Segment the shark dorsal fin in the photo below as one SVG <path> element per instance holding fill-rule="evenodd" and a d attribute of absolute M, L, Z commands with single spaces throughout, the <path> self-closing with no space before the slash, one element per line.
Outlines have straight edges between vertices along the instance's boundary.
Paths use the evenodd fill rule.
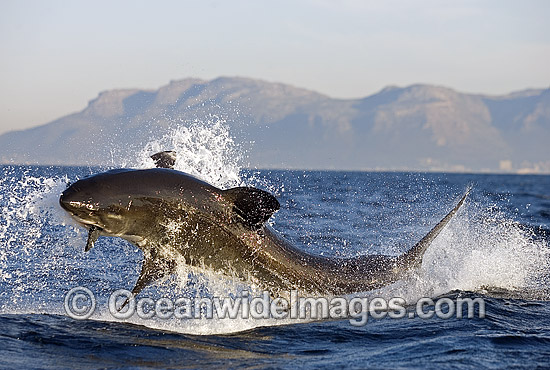
<path fill-rule="evenodd" d="M 150 157 L 155 161 L 156 168 L 166 168 L 173 169 L 175 164 L 176 158 L 176 152 L 172 151 L 165 151 L 154 154 Z"/>
<path fill-rule="evenodd" d="M 241 220 L 244 224 L 256 230 L 262 227 L 263 225 L 280 207 L 278 200 L 272 195 L 266 191 L 251 187 L 237 187 L 223 191 L 225 196 L 233 203 L 233 211 Z"/>

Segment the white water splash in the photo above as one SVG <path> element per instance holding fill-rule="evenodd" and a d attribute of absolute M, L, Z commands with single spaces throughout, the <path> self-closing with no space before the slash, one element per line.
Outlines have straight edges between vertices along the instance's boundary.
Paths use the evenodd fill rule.
<path fill-rule="evenodd" d="M 473 204 L 469 208 L 470 212 L 465 212 L 462 217 L 456 219 L 454 225 L 447 230 L 434 244 L 426 258 L 427 262 L 425 270 L 427 274 L 436 274 L 440 277 L 439 284 L 434 284 L 434 289 L 439 288 L 435 293 L 444 293 L 441 291 L 460 290 L 478 291 L 486 287 L 492 287 L 515 291 L 538 288 L 537 282 L 543 280 L 550 266 L 550 250 L 544 241 L 534 239 L 532 234 L 517 222 L 509 219 L 501 212 L 495 213 L 486 208 Z M 446 274 L 437 266 L 445 266 Z M 438 262 L 447 257 L 447 262 Z"/>
<path fill-rule="evenodd" d="M 550 269 L 550 246 L 544 241 L 534 239 L 529 231 L 525 230 L 518 222 L 512 221 L 501 212 L 468 201 L 434 241 L 424 255 L 422 267 L 408 278 L 388 287 L 381 289 L 372 294 L 387 297 L 399 296 L 413 305 L 420 297 L 436 297 L 455 290 L 479 292 L 496 289 L 506 291 L 512 294 L 516 291 L 520 297 L 522 292 L 534 293 L 537 299 L 546 300 L 550 299 L 542 284 L 547 281 Z"/>
<path fill-rule="evenodd" d="M 0 191 L 5 198 L 0 211 L 2 218 L 0 225 L 0 243 L 3 247 L 0 251 L 0 261 L 5 261 L 7 252 L 12 249 L 10 247 L 17 245 L 19 251 L 28 254 L 35 244 L 43 235 L 44 220 L 50 220 L 53 216 L 51 205 L 57 204 L 59 195 L 66 186 L 67 176 L 57 177 L 39 177 L 23 174 L 22 179 L 18 180 L 7 173 L 0 180 Z M 0 264 L 1 269 L 3 264 Z"/>
<path fill-rule="evenodd" d="M 63 273 L 59 257 L 63 255 L 64 244 L 60 240 L 69 240 L 75 237 L 74 229 L 66 229 L 62 226 L 69 218 L 58 206 L 58 196 L 66 188 L 67 176 L 37 176 L 35 172 L 27 168 L 4 167 L 0 185 L 0 193 L 4 197 L 0 203 L 1 218 L 0 223 L 0 283 L 5 288 L 0 291 L 0 312 L 12 311 L 16 308 L 26 310 L 32 301 L 32 310 L 41 310 L 48 306 L 48 293 L 53 287 L 48 284 L 47 277 L 53 271 L 59 274 Z M 63 234 L 56 233 L 56 229 L 63 229 Z M 32 292 L 45 292 L 42 296 Z"/>
<path fill-rule="evenodd" d="M 162 151 L 171 150 L 176 152 L 176 157 L 175 169 L 185 172 L 221 188 L 226 188 L 243 185 L 243 181 L 240 177 L 241 163 L 243 159 L 243 151 L 235 142 L 223 120 L 214 117 L 207 121 L 195 121 L 186 125 L 180 125 L 166 134 L 162 138 L 150 141 L 137 155 L 135 161 L 131 162 L 132 167 L 141 168 L 155 168 L 154 162 L 149 156 Z"/>

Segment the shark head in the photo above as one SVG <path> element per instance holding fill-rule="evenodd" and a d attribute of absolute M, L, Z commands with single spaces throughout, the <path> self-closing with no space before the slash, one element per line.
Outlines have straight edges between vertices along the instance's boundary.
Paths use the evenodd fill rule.
<path fill-rule="evenodd" d="M 59 202 L 62 208 L 66 211 L 81 225 L 88 228 L 101 230 L 107 235 L 122 235 L 130 228 L 127 224 L 127 217 L 131 210 L 132 202 L 132 196 L 126 197 L 122 196 L 122 188 L 127 185 L 128 179 L 124 179 L 121 170 L 111 171 L 79 180 L 71 185 L 64 191 L 60 197 Z"/>
<path fill-rule="evenodd" d="M 136 212 L 136 205 L 144 198 L 149 198 L 159 194 L 161 183 L 154 184 L 154 179 L 163 179 L 163 168 L 171 169 L 175 162 L 175 152 L 166 151 L 155 154 L 151 157 L 159 168 L 156 173 L 145 173 L 134 170 L 120 169 L 105 172 L 82 179 L 71 185 L 62 193 L 59 200 L 61 207 L 65 210 L 78 222 L 91 230 L 101 230 L 104 235 L 121 236 L 131 229 L 131 224 L 136 224 L 136 217 L 129 217 Z M 149 185 L 157 186 L 152 189 Z"/>

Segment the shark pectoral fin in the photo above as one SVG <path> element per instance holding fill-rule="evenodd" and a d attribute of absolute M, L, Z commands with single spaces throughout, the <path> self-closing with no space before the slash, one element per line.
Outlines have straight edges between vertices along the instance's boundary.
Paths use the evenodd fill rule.
<path fill-rule="evenodd" d="M 176 263 L 174 260 L 161 258 L 155 254 L 151 254 L 150 256 L 146 256 L 144 260 L 140 274 L 134 287 L 131 292 L 134 297 L 141 292 L 146 286 L 154 282 L 171 274 L 175 271 Z M 119 310 L 121 310 L 125 307 L 129 300 L 127 298 Z"/>
<path fill-rule="evenodd" d="M 233 203 L 233 211 L 244 223 L 246 225 L 254 229 L 259 229 L 280 207 L 278 200 L 268 192 L 256 188 L 248 187 L 238 187 L 224 191 L 225 197 Z"/>
<path fill-rule="evenodd" d="M 176 152 L 172 151 L 165 151 L 154 154 L 149 158 L 152 158 L 155 162 L 155 164 L 157 168 L 166 168 L 173 169 L 175 164 L 176 158 Z"/>
<path fill-rule="evenodd" d="M 88 252 L 94 245 L 100 235 L 100 229 L 95 226 L 91 225 L 89 229 L 87 240 L 85 248 L 85 252 Z"/>

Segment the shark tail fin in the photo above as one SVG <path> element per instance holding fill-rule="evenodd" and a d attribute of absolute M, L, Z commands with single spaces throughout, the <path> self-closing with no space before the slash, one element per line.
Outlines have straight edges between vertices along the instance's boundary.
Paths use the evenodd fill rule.
<path fill-rule="evenodd" d="M 399 260 L 402 264 L 411 268 L 415 268 L 421 265 L 424 253 L 434 240 L 462 206 L 470 193 L 473 186 L 470 185 L 460 200 L 452 210 L 425 236 L 408 251 L 399 258 Z"/>

